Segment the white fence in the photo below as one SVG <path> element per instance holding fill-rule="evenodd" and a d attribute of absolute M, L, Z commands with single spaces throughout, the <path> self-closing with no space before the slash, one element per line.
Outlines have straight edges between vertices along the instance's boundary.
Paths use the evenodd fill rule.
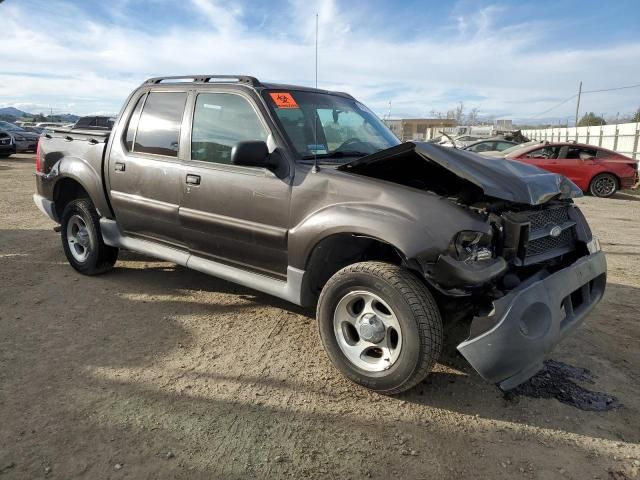
<path fill-rule="evenodd" d="M 582 127 L 536 129 L 526 130 L 522 130 L 523 135 L 533 140 L 544 140 L 552 142 L 566 142 L 573 141 L 598 146 L 612 150 L 635 159 L 640 159 L 640 144 L 639 140 L 640 134 L 640 123 L 626 123 L 624 124 Z"/>

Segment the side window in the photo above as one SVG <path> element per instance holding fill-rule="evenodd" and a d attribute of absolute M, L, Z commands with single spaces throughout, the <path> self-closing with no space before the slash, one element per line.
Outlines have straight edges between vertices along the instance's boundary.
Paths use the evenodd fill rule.
<path fill-rule="evenodd" d="M 132 151 L 135 134 L 138 124 L 139 117 L 140 111 L 144 102 L 146 95 L 142 95 L 138 100 L 134 109 L 129 119 L 125 135 L 125 147 L 128 151 Z"/>
<path fill-rule="evenodd" d="M 547 146 L 542 148 L 534 150 L 528 153 L 525 157 L 531 158 L 554 159 L 558 158 L 559 150 L 560 147 L 555 147 Z"/>
<path fill-rule="evenodd" d="M 580 157 L 579 152 L 580 154 L 580 149 L 576 147 L 569 147 L 567 151 L 566 158 L 567 159 L 579 159 Z"/>
<path fill-rule="evenodd" d="M 597 155 L 598 151 L 595 149 L 582 148 L 579 153 L 579 158 L 582 160 L 590 160 L 594 159 Z"/>
<path fill-rule="evenodd" d="M 483 152 L 495 150 L 495 142 L 484 142 L 476 145 L 474 151 L 477 152 Z"/>
<path fill-rule="evenodd" d="M 256 112 L 246 99 L 236 94 L 218 93 L 198 94 L 194 111 L 191 146 L 191 159 L 196 160 L 226 164 L 230 163 L 232 147 L 238 142 L 247 141 L 267 140 L 268 133 L 262 125 Z"/>
<path fill-rule="evenodd" d="M 187 96 L 187 92 L 150 92 L 143 108 L 135 137 L 134 151 L 172 157 L 177 157 L 178 153 L 180 130 Z"/>

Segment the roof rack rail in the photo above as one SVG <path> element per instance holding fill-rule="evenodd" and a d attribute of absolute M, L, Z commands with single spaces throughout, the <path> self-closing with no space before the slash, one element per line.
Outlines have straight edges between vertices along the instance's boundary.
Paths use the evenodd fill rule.
<path fill-rule="evenodd" d="M 152 84 L 159 84 L 164 82 L 169 83 L 179 80 L 190 80 L 194 83 L 226 83 L 230 81 L 247 84 L 256 87 L 261 85 L 260 81 L 255 77 L 242 75 L 186 75 L 184 76 L 173 76 L 155 77 L 147 79 L 144 83 L 145 85 Z"/>

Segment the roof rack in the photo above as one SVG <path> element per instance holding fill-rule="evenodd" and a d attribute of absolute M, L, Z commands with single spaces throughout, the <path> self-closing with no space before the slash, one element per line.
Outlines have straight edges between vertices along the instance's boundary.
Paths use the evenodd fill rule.
<path fill-rule="evenodd" d="M 173 76 L 155 77 L 147 79 L 144 83 L 145 85 L 152 84 L 159 84 L 164 82 L 169 83 L 178 83 L 177 80 L 190 80 L 194 83 L 229 83 L 229 81 L 233 81 L 250 85 L 256 87 L 261 85 L 260 81 L 256 78 L 251 76 L 237 75 L 187 75 L 183 76 Z"/>

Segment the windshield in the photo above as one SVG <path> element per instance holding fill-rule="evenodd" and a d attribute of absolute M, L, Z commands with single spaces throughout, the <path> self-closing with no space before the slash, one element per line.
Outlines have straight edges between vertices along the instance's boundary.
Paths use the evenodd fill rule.
<path fill-rule="evenodd" d="M 288 137 L 290 142 L 302 159 L 321 159 L 338 162 L 347 161 L 392 147 L 400 143 L 398 139 L 378 118 L 375 114 L 362 104 L 352 99 L 330 94 L 300 91 L 279 91 L 264 91 L 265 99 Z"/>
<path fill-rule="evenodd" d="M 25 130 L 21 128 L 14 124 L 4 121 L 0 121 L 0 129 L 7 131 L 9 131 L 24 132 Z"/>

